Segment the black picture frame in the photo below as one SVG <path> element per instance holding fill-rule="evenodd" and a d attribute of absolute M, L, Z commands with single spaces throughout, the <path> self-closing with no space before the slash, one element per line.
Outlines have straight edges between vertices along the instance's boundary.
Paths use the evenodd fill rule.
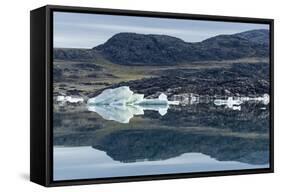
<path fill-rule="evenodd" d="M 107 9 L 80 7 L 61 6 L 51 5 L 46 6 L 30 11 L 30 65 L 30 132 L 30 180 L 38 184 L 49 187 L 56 186 L 107 183 L 155 180 L 185 178 L 235 175 L 265 173 L 274 173 L 274 85 L 273 81 L 274 77 L 273 69 L 274 63 L 274 19 L 268 19 L 224 16 L 204 15 L 173 13 L 127 10 Z M 122 177 L 95 179 L 69 180 L 65 181 L 53 181 L 53 171 L 52 110 L 53 97 L 52 96 L 52 75 L 53 41 L 53 11 L 88 13 L 93 13 L 115 15 L 138 16 L 146 17 L 169 18 L 186 19 L 212 21 L 220 21 L 250 23 L 269 24 L 270 26 L 270 117 L 270 168 L 242 170 L 203 172 L 198 173 L 170 174 Z"/>

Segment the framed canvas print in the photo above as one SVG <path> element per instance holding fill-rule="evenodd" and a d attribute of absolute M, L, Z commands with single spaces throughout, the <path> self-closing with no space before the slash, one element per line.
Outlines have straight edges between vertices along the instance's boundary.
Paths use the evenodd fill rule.
<path fill-rule="evenodd" d="M 273 20 L 269 19 L 218 16 L 89 8 L 56 6 L 49 5 L 31 11 L 31 154 L 30 175 L 31 181 L 46 186 L 52 186 L 181 178 L 230 175 L 273 172 Z"/>

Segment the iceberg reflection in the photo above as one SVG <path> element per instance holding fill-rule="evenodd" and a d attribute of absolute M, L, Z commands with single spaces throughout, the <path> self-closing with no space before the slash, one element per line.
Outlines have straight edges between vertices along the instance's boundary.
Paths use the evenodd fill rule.
<path fill-rule="evenodd" d="M 88 105 L 87 108 L 90 112 L 91 111 L 98 113 L 103 119 L 116 121 L 120 123 L 129 123 L 130 119 L 134 117 L 136 115 L 144 115 L 144 110 L 149 110 L 158 111 L 161 116 L 162 114 L 162 116 L 166 114 L 169 107 L 169 105 L 148 105 L 144 106 L 138 105 Z"/>

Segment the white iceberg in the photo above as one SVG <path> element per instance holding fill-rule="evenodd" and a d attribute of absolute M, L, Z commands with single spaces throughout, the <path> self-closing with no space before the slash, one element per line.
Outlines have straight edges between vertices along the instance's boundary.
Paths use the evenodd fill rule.
<path fill-rule="evenodd" d="M 113 120 L 122 123 L 129 123 L 129 120 L 135 115 L 143 115 L 145 110 L 149 110 L 158 111 L 161 116 L 165 115 L 170 105 L 178 105 L 180 101 L 168 101 L 166 94 L 161 93 L 158 98 L 154 99 L 146 99 L 143 94 L 137 94 L 130 90 L 129 86 L 124 86 L 113 89 L 107 89 L 97 96 L 93 98 L 90 98 L 87 102 L 88 111 L 92 111 L 97 113 L 107 120 Z"/>
<path fill-rule="evenodd" d="M 97 96 L 93 98 L 90 98 L 87 102 L 87 104 L 92 105 L 178 105 L 180 101 L 168 101 L 167 97 L 165 94 L 161 93 L 159 97 L 155 99 L 146 99 L 143 94 L 136 94 L 132 91 L 130 89 L 128 86 L 123 86 L 117 88 L 111 89 L 107 89 Z"/>
<path fill-rule="evenodd" d="M 126 86 L 122 86 L 124 87 L 120 87 L 113 89 L 107 89 L 97 96 L 93 98 L 90 98 L 87 102 L 88 104 L 101 105 L 110 105 L 108 104 L 115 105 L 124 105 L 133 101 L 134 100 L 138 100 L 138 97 L 134 96 L 133 97 L 133 92 Z"/>

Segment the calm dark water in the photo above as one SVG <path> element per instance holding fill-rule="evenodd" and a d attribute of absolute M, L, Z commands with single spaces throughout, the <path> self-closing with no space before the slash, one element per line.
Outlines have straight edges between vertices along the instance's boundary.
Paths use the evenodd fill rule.
<path fill-rule="evenodd" d="M 260 103 L 249 104 L 251 103 L 242 104 L 240 109 L 223 106 L 217 106 L 212 103 L 183 106 L 171 106 L 167 109 L 152 108 L 143 110 L 139 108 L 106 108 L 93 111 L 84 105 L 69 106 L 55 106 L 54 113 L 54 180 L 79 179 L 124 176 L 147 175 L 186 172 L 195 172 L 263 168 L 269 167 L 269 113 L 268 106 Z"/>

